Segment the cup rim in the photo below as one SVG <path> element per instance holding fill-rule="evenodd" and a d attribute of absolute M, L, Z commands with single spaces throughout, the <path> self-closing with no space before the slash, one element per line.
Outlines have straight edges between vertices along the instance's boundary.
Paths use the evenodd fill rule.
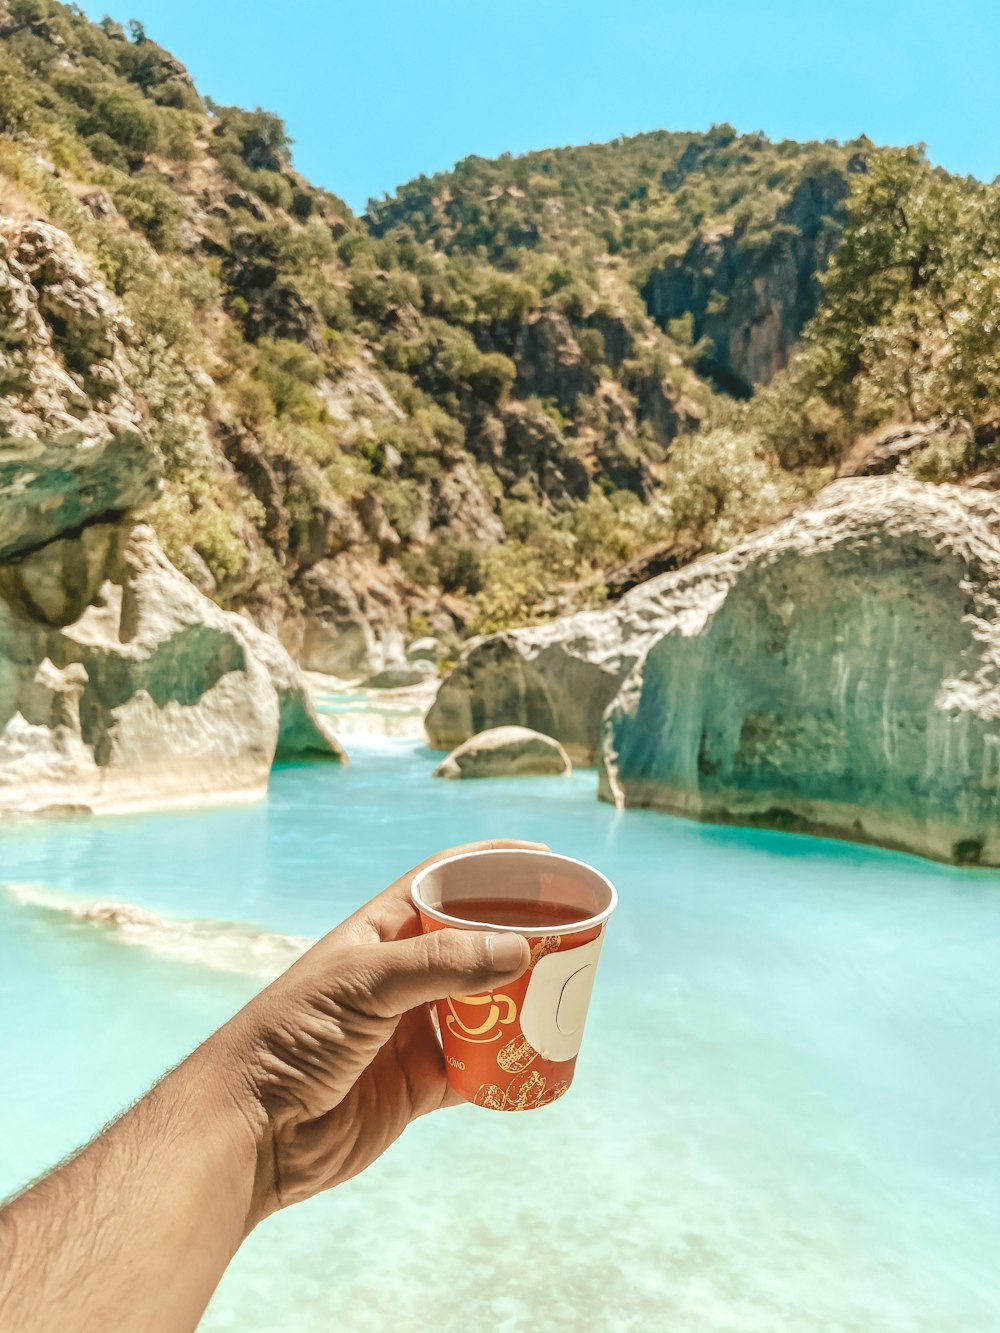
<path fill-rule="evenodd" d="M 421 913 L 448 926 L 466 929 L 477 929 L 494 933 L 514 933 L 522 935 L 562 935 L 580 933 L 603 924 L 618 906 L 618 893 L 613 883 L 601 872 L 585 861 L 558 853 L 535 849 L 515 848 L 492 848 L 460 853 L 435 861 L 423 869 L 414 877 L 410 887 L 410 898 L 415 908 Z M 431 871 L 455 862 L 502 854 L 539 857 L 557 860 L 586 870 L 597 877 L 608 890 L 610 897 L 608 905 L 600 912 L 580 921 L 561 926 L 557 929 L 534 926 L 507 925 L 478 922 L 455 916 L 425 902 L 419 892 L 422 883 Z"/>

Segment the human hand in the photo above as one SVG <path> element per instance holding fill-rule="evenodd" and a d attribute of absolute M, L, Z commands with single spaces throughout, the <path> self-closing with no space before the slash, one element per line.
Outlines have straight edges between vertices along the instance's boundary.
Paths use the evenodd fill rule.
<path fill-rule="evenodd" d="M 450 994 L 474 993 L 515 980 L 529 963 L 529 947 L 520 935 L 446 929 L 423 935 L 409 892 L 413 876 L 426 865 L 457 853 L 497 848 L 539 848 L 540 844 L 498 840 L 445 850 L 417 866 L 323 938 L 217 1033 L 208 1044 L 221 1054 L 226 1086 L 250 1120 L 256 1140 L 257 1166 L 248 1230 L 269 1213 L 347 1180 L 375 1161 L 415 1117 L 462 1100 L 448 1088 L 440 1045 L 432 1024 L 429 1003 Z"/>

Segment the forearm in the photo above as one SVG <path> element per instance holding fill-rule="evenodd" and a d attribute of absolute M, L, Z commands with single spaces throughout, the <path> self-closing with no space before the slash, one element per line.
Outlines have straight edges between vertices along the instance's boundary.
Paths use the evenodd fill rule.
<path fill-rule="evenodd" d="M 225 1083 L 227 1064 L 210 1042 L 168 1075 L 149 1094 L 73 1158 L 0 1210 L 0 1328 L 36 1333 L 57 1328 L 64 1333 L 140 1333 L 178 1333 L 194 1329 L 216 1285 L 255 1215 L 253 1193 L 257 1154 L 256 1128 L 245 1106 Z"/>

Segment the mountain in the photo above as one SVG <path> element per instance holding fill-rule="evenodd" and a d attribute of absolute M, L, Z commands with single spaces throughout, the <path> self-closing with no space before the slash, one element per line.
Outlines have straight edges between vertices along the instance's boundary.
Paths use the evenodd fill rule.
<path fill-rule="evenodd" d="M 286 130 L 273 114 L 215 105 L 198 92 L 182 65 L 133 24 L 129 33 L 50 0 L 0 0 L 0 173 L 6 242 L 34 286 L 56 358 L 19 336 L 8 293 L 2 293 L 0 430 L 7 439 L 139 435 L 159 458 L 163 487 L 144 512 L 175 565 L 224 609 L 244 611 L 310 669 L 363 675 L 400 656 L 404 639 L 430 631 L 447 639 L 541 616 L 560 598 L 585 606 L 706 549 L 723 549 L 807 499 L 835 474 L 901 468 L 925 479 L 991 481 L 1000 398 L 996 318 L 1000 248 L 996 188 L 933 170 L 918 151 L 878 149 L 864 139 L 849 144 L 773 142 L 720 125 L 703 134 L 657 132 L 606 144 L 460 162 L 453 171 L 412 181 L 359 216 L 294 170 Z M 24 254 L 25 227 L 35 218 L 61 228 L 115 311 L 67 317 L 58 275 Z"/>

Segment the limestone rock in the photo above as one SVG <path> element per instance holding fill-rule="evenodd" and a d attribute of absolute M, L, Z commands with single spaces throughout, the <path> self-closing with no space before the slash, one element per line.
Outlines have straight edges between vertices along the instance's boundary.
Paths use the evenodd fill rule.
<path fill-rule="evenodd" d="M 432 636 L 424 636 L 415 640 L 407 647 L 406 656 L 409 662 L 424 661 L 435 662 L 446 656 L 446 649 L 439 639 Z"/>
<path fill-rule="evenodd" d="M 653 807 L 700 818 L 823 832 L 894 846 L 948 860 L 1000 865 L 1000 502 L 996 496 L 896 479 L 835 482 L 810 508 L 724 556 L 701 562 L 664 581 L 677 597 L 696 595 L 698 615 L 661 616 L 661 631 L 629 677 L 604 719 L 601 794 L 622 804 Z"/>
<path fill-rule="evenodd" d="M 663 325 L 689 311 L 694 315 L 694 339 L 710 338 L 716 350 L 701 366 L 725 389 L 745 397 L 755 384 L 766 383 L 786 364 L 791 347 L 819 302 L 819 277 L 839 239 L 848 184 L 846 174 L 833 169 L 803 178 L 788 201 L 776 210 L 771 226 L 763 233 L 758 222 L 738 222 L 696 239 L 682 255 L 672 255 L 648 278 L 642 293 L 651 314 Z"/>
<path fill-rule="evenodd" d="M 601 794 L 622 804 L 654 807 L 701 818 L 816 830 L 895 846 L 946 859 L 1000 862 L 1000 497 L 992 493 L 888 477 L 837 481 L 796 515 L 733 549 L 640 584 L 611 608 L 473 641 L 440 689 L 426 723 L 432 746 L 449 749 L 488 726 L 527 725 L 559 739 L 574 758 L 592 758 L 600 740 Z"/>
<path fill-rule="evenodd" d="M 388 667 L 372 676 L 363 682 L 363 688 L 381 690 L 408 688 L 424 684 L 436 678 L 436 668 L 433 662 L 422 659 L 418 659 Z"/>
<path fill-rule="evenodd" d="M 138 527 L 120 538 L 121 549 L 107 556 L 106 580 L 79 618 L 59 629 L 31 618 L 22 607 L 0 599 L 0 810 L 37 810 L 65 806 L 110 810 L 262 795 L 274 757 L 321 753 L 342 759 L 343 752 L 313 712 L 297 671 L 278 646 L 240 617 L 220 610 L 169 564 L 147 528 Z M 58 556 L 62 568 L 71 561 L 66 548 Z M 89 557 L 81 542 L 79 560 L 86 566 Z"/>
<path fill-rule="evenodd" d="M 404 598 L 416 589 L 394 566 L 385 566 L 352 550 L 315 563 L 301 574 L 294 585 L 302 600 L 302 614 L 288 616 L 279 628 L 281 642 L 304 669 L 343 678 L 362 678 L 404 658 Z"/>
<path fill-rule="evenodd" d="M 503 632 L 471 641 L 453 671 L 443 681 L 425 722 L 431 748 L 450 750 L 483 730 L 503 725 L 520 725 L 557 738 L 575 763 L 594 763 L 598 751 L 601 716 L 654 631 L 652 621 L 647 626 L 611 611 L 586 612 L 531 629 Z"/>
<path fill-rule="evenodd" d="M 554 399 L 563 410 L 572 411 L 580 397 L 593 389 L 593 374 L 574 336 L 568 319 L 556 309 L 543 308 L 530 316 L 521 329 L 515 342 L 514 357 L 518 373 L 516 387 L 520 395 Z"/>
<path fill-rule="evenodd" d="M 569 775 L 572 770 L 571 762 L 564 748 L 553 738 L 527 728 L 516 726 L 503 726 L 481 732 L 453 750 L 435 770 L 433 776 L 452 779 L 539 775 Z"/>
<path fill-rule="evenodd" d="M 81 529 L 75 537 L 55 539 L 7 563 L 0 563 L 0 596 L 24 616 L 51 627 L 59 627 L 74 622 L 92 601 L 105 580 L 111 565 L 118 557 L 123 528 L 117 524 L 96 523 Z"/>
<path fill-rule="evenodd" d="M 0 559 L 7 559 L 99 518 L 113 518 L 153 497 L 157 487 L 158 463 L 142 436 L 142 410 L 130 384 L 134 370 L 126 354 L 131 328 L 113 296 L 86 266 L 67 235 L 48 223 L 0 220 L 0 322 L 4 330 L 0 356 L 0 514 Z"/>
<path fill-rule="evenodd" d="M 332 758 L 346 762 L 346 756 L 330 723 L 316 711 L 301 671 L 273 636 L 266 633 L 241 616 L 233 616 L 234 630 L 246 640 L 252 656 L 264 666 L 277 693 L 279 706 L 278 727 L 274 756 L 275 762 L 306 758 Z"/>

